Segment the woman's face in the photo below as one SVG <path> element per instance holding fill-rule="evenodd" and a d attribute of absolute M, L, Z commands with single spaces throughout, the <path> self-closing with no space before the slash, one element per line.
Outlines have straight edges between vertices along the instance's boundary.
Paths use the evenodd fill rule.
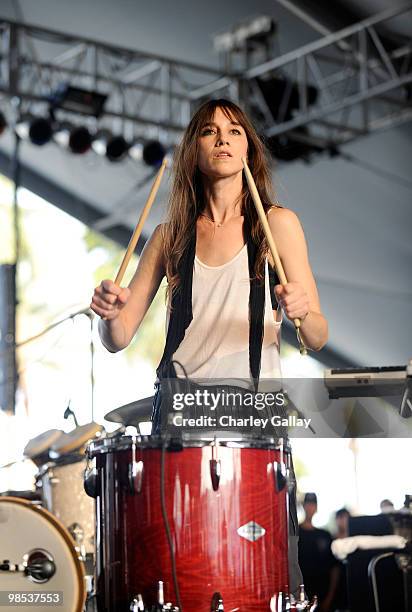
<path fill-rule="evenodd" d="M 221 108 L 217 108 L 211 122 L 202 126 L 198 142 L 198 156 L 197 161 L 199 169 L 206 176 L 219 178 L 228 177 L 243 171 L 242 157 L 247 157 L 248 143 L 244 128 L 234 119 L 228 118 L 224 113 Z"/>

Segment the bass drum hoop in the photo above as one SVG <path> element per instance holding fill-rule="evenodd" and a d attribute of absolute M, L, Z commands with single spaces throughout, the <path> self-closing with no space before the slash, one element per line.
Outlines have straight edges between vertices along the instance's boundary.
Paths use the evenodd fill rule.
<path fill-rule="evenodd" d="M 87 456 L 91 459 L 97 455 L 131 449 L 135 445 L 141 449 L 161 449 L 164 447 L 168 450 L 178 450 L 186 448 L 201 448 L 207 446 L 212 446 L 217 442 L 219 446 L 230 448 L 244 448 L 270 450 L 280 450 L 282 447 L 285 454 L 290 452 L 290 444 L 288 439 L 283 439 L 267 438 L 244 438 L 220 438 L 202 439 L 200 438 L 186 437 L 184 433 L 180 439 L 173 439 L 173 444 L 170 438 L 161 435 L 139 436 L 115 436 L 103 438 L 96 441 L 91 441 L 88 446 L 86 452 Z M 177 448 L 175 443 L 177 440 Z"/>
<path fill-rule="evenodd" d="M 69 549 L 76 569 L 76 575 L 78 582 L 79 599 L 76 605 L 76 612 L 83 612 L 87 595 L 85 588 L 85 572 L 83 566 L 79 560 L 73 545 L 73 539 L 67 530 L 50 511 L 31 502 L 23 499 L 10 496 L 5 496 L 0 498 L 0 503 L 3 501 L 11 503 L 16 503 L 29 509 L 34 512 L 44 515 L 53 525 L 62 537 Z"/>

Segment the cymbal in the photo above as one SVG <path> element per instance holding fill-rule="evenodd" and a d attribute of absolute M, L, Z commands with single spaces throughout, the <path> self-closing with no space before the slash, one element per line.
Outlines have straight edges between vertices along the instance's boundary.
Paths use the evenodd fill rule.
<path fill-rule="evenodd" d="M 151 418 L 154 396 L 149 396 L 151 397 L 144 398 L 117 408 L 108 413 L 104 418 L 109 421 L 123 424 L 124 425 L 135 425 L 140 421 L 149 421 Z"/>
<path fill-rule="evenodd" d="M 23 453 L 27 457 L 33 459 L 37 457 L 42 455 L 51 448 L 51 447 L 64 433 L 63 431 L 55 429 L 51 429 L 40 434 L 28 442 L 25 447 Z"/>
<path fill-rule="evenodd" d="M 69 433 L 63 433 L 51 447 L 53 451 L 60 455 L 82 449 L 88 440 L 94 438 L 97 434 L 103 430 L 102 426 L 94 422 L 93 422 L 77 427 Z"/>

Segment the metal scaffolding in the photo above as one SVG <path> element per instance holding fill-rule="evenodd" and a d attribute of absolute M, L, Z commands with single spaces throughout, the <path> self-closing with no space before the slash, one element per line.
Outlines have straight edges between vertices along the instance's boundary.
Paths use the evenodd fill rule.
<path fill-rule="evenodd" d="M 400 8 L 392 8 L 282 56 L 231 74 L 207 67 L 109 45 L 11 21 L 0 21 L 0 93 L 7 98 L 16 97 L 21 100 L 21 108 L 35 112 L 47 107 L 51 95 L 64 81 L 78 87 L 96 90 L 108 95 L 104 118 L 98 121 L 99 127 L 113 127 L 127 138 L 150 135 L 171 143 L 178 140 L 189 119 L 194 106 L 207 97 L 229 97 L 258 115 L 256 120 L 263 135 L 269 139 L 288 134 L 301 143 L 330 149 L 360 136 L 409 121 L 412 117 L 412 92 L 412 40 L 390 33 L 391 21 L 412 11 L 412 3 Z M 261 82 L 282 78 L 289 86 L 275 109 L 262 94 Z M 299 103 L 287 117 L 285 111 L 289 105 L 292 85 L 296 86 Z M 316 101 L 307 100 L 309 88 L 316 92 Z"/>
<path fill-rule="evenodd" d="M 272 137 L 293 132 L 295 139 L 321 146 L 337 146 L 360 136 L 409 121 L 412 117 L 412 40 L 389 34 L 392 20 L 412 11 L 412 3 L 402 7 L 392 8 L 378 14 L 284 55 L 247 70 L 243 76 L 249 84 L 253 80 L 282 75 L 298 85 L 299 93 L 299 104 L 292 117 L 283 121 L 281 115 L 278 122 L 266 121 L 264 127 L 265 136 Z M 307 94 L 310 87 L 317 89 L 316 104 L 308 104 Z M 260 96 L 256 100 L 262 109 L 262 116 L 271 118 L 269 109 Z M 295 130 L 304 126 L 311 127 L 310 135 Z M 287 100 L 282 100 L 280 111 L 287 106 Z"/>

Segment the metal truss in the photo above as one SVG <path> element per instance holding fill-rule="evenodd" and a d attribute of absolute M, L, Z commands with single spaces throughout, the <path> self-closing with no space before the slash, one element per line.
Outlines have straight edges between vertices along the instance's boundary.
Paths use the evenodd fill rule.
<path fill-rule="evenodd" d="M 44 110 L 49 104 L 49 97 L 62 83 L 69 82 L 74 86 L 97 91 L 108 95 L 102 124 L 106 127 L 112 126 L 127 136 L 151 134 L 173 141 L 186 126 L 190 118 L 194 99 L 192 91 L 200 91 L 202 87 L 212 89 L 222 76 L 220 71 L 211 68 L 88 40 L 41 28 L 0 19 L 0 95 L 21 100 L 22 108 L 32 112 Z M 229 79 L 224 94 L 236 99 L 236 83 Z"/>
<path fill-rule="evenodd" d="M 412 2 L 400 8 L 392 8 L 282 56 L 246 70 L 243 76 L 263 117 L 263 130 L 267 137 L 277 137 L 288 132 L 296 140 L 323 148 L 336 146 L 377 130 L 398 125 L 412 119 L 412 39 L 390 34 L 390 21 L 412 11 Z M 285 76 L 292 83 L 296 83 L 299 91 L 299 105 L 286 120 L 282 113 L 287 107 L 290 93 L 286 91 L 276 118 L 261 95 L 256 95 L 256 80 Z M 316 87 L 318 100 L 312 105 L 308 104 L 308 87 Z"/>
<path fill-rule="evenodd" d="M 153 136 L 170 143 L 176 142 L 189 121 L 194 106 L 207 97 L 230 97 L 251 111 L 258 109 L 260 131 L 268 138 L 292 133 L 295 140 L 322 148 L 330 148 L 383 128 L 398 125 L 412 119 L 412 40 L 391 34 L 389 42 L 390 21 L 412 11 L 412 3 L 400 8 L 392 8 L 282 56 L 231 74 L 207 67 L 109 45 L 11 21 L 0 21 L 0 95 L 21 100 L 22 108 L 31 111 L 47 107 L 50 94 L 63 82 L 108 94 L 104 118 L 98 121 L 100 127 L 108 127 L 123 133 L 126 138 Z M 299 103 L 291 116 L 286 116 L 289 103 L 290 89 L 286 88 L 283 99 L 275 110 L 263 96 L 259 82 L 272 78 L 282 78 L 298 87 Z M 308 104 L 308 87 L 317 89 L 316 103 Z"/>

